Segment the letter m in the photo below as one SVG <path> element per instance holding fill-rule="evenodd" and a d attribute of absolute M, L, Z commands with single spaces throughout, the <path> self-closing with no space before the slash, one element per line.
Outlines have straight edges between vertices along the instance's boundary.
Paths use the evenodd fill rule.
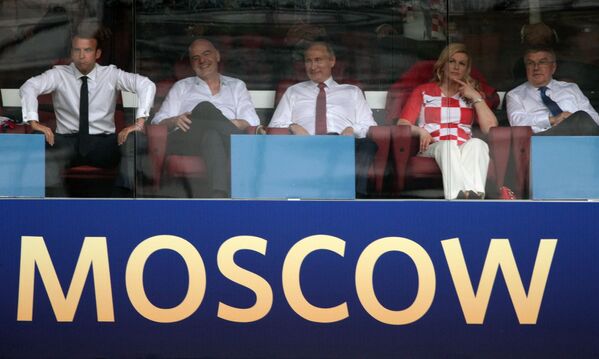
<path fill-rule="evenodd" d="M 32 321 L 33 311 L 35 268 L 37 267 L 57 320 L 61 322 L 72 322 L 82 294 L 85 282 L 91 268 L 93 268 L 93 274 L 98 322 L 114 322 L 114 314 L 106 237 L 85 237 L 71 283 L 65 296 L 43 238 L 34 236 L 21 236 L 21 254 L 17 317 L 17 321 Z"/>

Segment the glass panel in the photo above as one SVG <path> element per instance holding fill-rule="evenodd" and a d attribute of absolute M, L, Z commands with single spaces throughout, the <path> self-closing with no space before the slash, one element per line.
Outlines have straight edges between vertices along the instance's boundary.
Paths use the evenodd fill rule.
<path fill-rule="evenodd" d="M 268 126 L 277 104 L 285 92 L 291 85 L 308 80 L 304 54 L 306 44 L 316 39 L 328 41 L 333 47 L 335 58 L 332 75 L 337 83 L 356 85 L 364 92 L 374 113 L 374 120 L 380 124 L 391 123 L 392 118 L 385 115 L 386 91 L 399 75 L 417 59 L 418 54 L 409 48 L 416 42 L 401 37 L 404 6 L 386 1 L 289 1 L 233 1 L 229 2 L 183 1 L 167 3 L 137 2 L 136 57 L 136 68 L 156 81 L 158 90 L 154 111 L 158 112 L 168 92 L 175 82 L 194 75 L 188 60 L 188 47 L 195 38 L 205 38 L 211 41 L 220 54 L 218 71 L 222 74 L 244 81 L 256 106 L 261 125 Z M 166 147 L 166 161 L 161 161 L 160 186 L 149 189 L 144 195 L 173 196 L 209 196 L 211 164 L 195 158 L 169 156 L 171 141 Z M 383 159 L 378 165 L 379 187 L 383 182 L 387 161 Z M 192 109 L 189 105 L 184 109 L 167 113 L 170 117 Z M 389 146 L 390 126 L 382 137 L 387 137 L 385 146 Z M 288 133 L 287 124 L 283 128 L 278 124 L 279 129 L 271 131 Z M 375 197 L 383 194 L 375 193 L 374 187 L 365 195 Z M 179 170 L 190 171 L 190 176 L 180 176 Z M 327 131 L 340 133 L 344 128 Z M 365 128 L 359 136 L 365 137 Z M 154 143 L 150 133 L 150 146 Z"/>
<path fill-rule="evenodd" d="M 589 117 L 590 127 L 573 131 L 563 127 L 568 120 L 556 127 L 552 114 L 536 89 L 547 84 L 552 96 L 565 112 L 585 111 L 599 124 L 599 117 L 595 110 L 599 104 L 596 93 L 598 70 L 599 47 L 596 16 L 599 8 L 596 3 L 585 1 L 521 1 L 515 2 L 495 1 L 482 1 L 470 2 L 450 0 L 448 25 L 451 40 L 464 42 L 471 53 L 475 65 L 485 77 L 489 85 L 497 90 L 503 100 L 495 111 L 501 131 L 511 131 L 511 140 L 506 134 L 496 138 L 488 137 L 493 167 L 489 175 L 487 187 L 489 197 L 507 197 L 506 190 L 495 194 L 496 187 L 504 185 L 513 190 L 519 198 L 530 198 L 534 191 L 529 173 L 530 161 L 530 127 L 512 127 L 517 126 L 531 126 L 532 131 L 537 133 L 584 134 L 588 135 L 598 133 Z M 552 79 L 576 83 L 581 91 L 566 83 L 548 83 Z M 583 183 L 582 173 L 574 174 Z M 513 89 L 506 102 L 504 95 Z M 571 155 L 575 157 L 575 148 L 570 147 Z M 500 161 L 508 156 L 507 166 Z M 530 67 L 522 59 L 526 54 Z M 526 52 L 527 49 L 544 50 Z M 512 145 L 511 151 L 504 147 Z"/>
<path fill-rule="evenodd" d="M 30 1 L 0 1 L 0 86 L 3 90 L 0 124 L 2 132 L 20 134 L 32 132 L 31 128 L 17 124 L 23 117 L 17 90 L 28 78 L 40 74 L 53 66 L 70 62 L 71 34 L 83 24 L 97 23 L 109 30 L 98 62 L 104 65 L 113 64 L 124 70 L 146 76 L 158 86 L 150 118 L 157 113 L 175 82 L 196 75 L 189 62 L 188 47 L 195 38 L 206 38 L 212 42 L 220 55 L 218 70 L 221 74 L 244 81 L 261 124 L 268 128 L 279 101 L 290 86 L 309 79 L 304 58 L 306 43 L 323 38 L 333 47 L 335 58 L 331 73 L 337 83 L 359 86 L 378 126 L 371 128 L 369 137 L 377 142 L 380 150 L 370 168 L 367 194 L 359 194 L 357 198 L 454 198 L 456 193 L 445 195 L 438 165 L 434 159 L 417 156 L 420 149 L 419 129 L 395 125 L 401 117 L 418 125 L 426 117 L 416 109 L 406 109 L 406 103 L 415 88 L 432 80 L 435 62 L 448 43 L 465 43 L 474 86 L 497 119 L 498 127 L 486 134 L 480 120 L 482 104 L 471 93 L 464 106 L 472 109 L 479 119 L 473 127 L 473 136 L 488 144 L 490 163 L 485 186 L 469 186 L 491 198 L 507 198 L 512 190 L 518 198 L 530 198 L 530 131 L 541 132 L 556 127 L 550 125 L 581 109 L 590 114 L 591 125 L 599 120 L 594 109 L 599 105 L 598 84 L 599 44 L 596 17 L 599 7 L 591 1 L 459 1 L 455 0 L 369 1 L 115 1 Z M 211 164 L 197 156 L 174 156 L 168 140 L 172 128 L 148 125 L 145 133 L 131 134 L 128 146 L 118 148 L 132 160 L 129 165 L 98 172 L 86 168 L 60 175 L 57 196 L 211 197 Z M 506 103 L 506 93 L 527 82 L 527 70 L 554 69 L 553 79 L 576 83 L 580 90 L 571 102 L 548 89 L 548 97 L 556 96 L 563 115 L 549 115 L 548 107 L 537 97 L 537 112 L 518 118 Z M 56 130 L 56 97 L 41 95 L 38 112 L 40 122 Z M 115 120 L 117 132 L 135 121 L 137 106 L 128 107 L 116 94 Z M 524 49 L 533 46 L 552 47 L 556 61 L 534 58 L 523 61 Z M 130 191 L 115 189 L 115 176 L 122 170 L 134 179 Z M 510 125 L 526 125 L 542 111 L 546 114 L 531 127 Z M 450 135 L 460 136 L 460 125 L 451 125 Z M 317 107 L 313 97 L 309 105 L 296 107 L 298 111 Z M 288 133 L 287 125 L 271 132 Z M 230 117 L 244 116 L 234 108 Z M 455 171 L 446 170 L 448 177 L 456 177 Z M 327 132 L 341 133 L 345 128 L 333 129 Z M 341 107 L 352 110 L 354 103 Z M 451 110 L 444 109 L 438 113 L 449 114 Z M 241 132 L 255 132 L 255 127 Z M 221 195 L 231 190 L 225 186 Z M 335 105 L 330 98 L 327 106 Z"/>

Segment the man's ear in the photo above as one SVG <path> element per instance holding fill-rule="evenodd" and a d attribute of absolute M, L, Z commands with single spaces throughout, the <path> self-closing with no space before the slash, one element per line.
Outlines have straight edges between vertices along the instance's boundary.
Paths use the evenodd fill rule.
<path fill-rule="evenodd" d="M 335 56 L 331 56 L 330 60 L 332 64 L 331 63 L 331 68 L 335 66 L 336 61 L 336 57 Z"/>
<path fill-rule="evenodd" d="M 97 60 L 101 57 L 102 51 L 101 49 L 97 49 L 96 52 L 95 59 Z"/>
<path fill-rule="evenodd" d="M 216 52 L 216 58 L 218 64 L 220 61 L 220 53 L 217 49 Z"/>

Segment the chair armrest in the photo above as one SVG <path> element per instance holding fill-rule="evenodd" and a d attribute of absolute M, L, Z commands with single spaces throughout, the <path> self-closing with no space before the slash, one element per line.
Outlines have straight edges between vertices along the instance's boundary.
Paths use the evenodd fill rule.
<path fill-rule="evenodd" d="M 516 126 L 511 127 L 512 143 L 512 154 L 514 161 L 516 176 L 516 184 L 513 190 L 519 198 L 528 198 L 529 175 L 530 165 L 530 147 L 531 137 L 533 133 L 531 127 L 527 126 Z"/>
<path fill-rule="evenodd" d="M 376 193 L 382 193 L 383 189 L 385 170 L 387 166 L 389 155 L 391 140 L 391 126 L 371 126 L 368 131 L 367 137 L 377 144 L 378 148 L 376 153 L 374 159 L 371 169 L 373 173 L 375 184 L 375 189 Z"/>
<path fill-rule="evenodd" d="M 155 189 L 158 189 L 160 185 L 161 175 L 163 170 L 167 141 L 167 125 L 156 125 L 148 124 L 146 127 L 146 133 L 148 141 L 148 150 L 153 169 L 153 180 Z"/>
<path fill-rule="evenodd" d="M 391 126 L 391 145 L 395 170 L 394 190 L 397 194 L 405 189 L 406 177 L 405 179 L 407 164 L 409 159 L 412 155 L 412 142 L 418 143 L 418 141 L 412 141 L 411 129 L 410 126 L 405 125 Z"/>
<path fill-rule="evenodd" d="M 249 126 L 244 130 L 246 134 L 256 134 L 256 129 L 257 131 L 258 126 Z"/>
<path fill-rule="evenodd" d="M 487 137 L 487 141 L 489 145 L 490 153 L 494 163 L 497 188 L 504 186 L 505 182 L 505 177 L 507 170 L 511 147 L 511 127 L 494 127 L 491 128 Z"/>
<path fill-rule="evenodd" d="M 289 135 L 290 133 L 288 128 L 280 128 L 268 127 L 266 130 L 268 135 Z"/>

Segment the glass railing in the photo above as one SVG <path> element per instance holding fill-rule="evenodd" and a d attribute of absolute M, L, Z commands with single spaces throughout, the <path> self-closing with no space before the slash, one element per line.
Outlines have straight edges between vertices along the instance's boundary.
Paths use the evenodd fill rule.
<path fill-rule="evenodd" d="M 594 199 L 599 197 L 593 181 L 599 173 L 592 123 L 599 122 L 595 109 L 599 108 L 599 26 L 595 20 L 599 6 L 588 1 L 355 1 L 107 1 L 1 2 L 0 6 L 0 85 L 2 92 L 0 148 L 4 159 L 0 196 L 121 197 L 154 198 L 206 197 L 259 198 L 348 198 L 323 189 L 341 177 L 346 181 L 328 188 L 353 188 L 354 198 L 381 199 Z M 83 25 L 100 24 L 104 38 L 99 64 L 114 64 L 123 70 L 145 76 L 156 84 L 156 95 L 143 131 L 130 133 L 127 147 L 136 149 L 128 166 L 98 166 L 77 154 L 51 179 L 39 162 L 55 149 L 41 149 L 32 127 L 20 123 L 24 118 L 18 90 L 26 80 L 53 67 L 71 63 L 71 35 Z M 318 153 L 312 139 L 277 135 L 298 133 L 295 123 L 315 135 L 318 87 L 306 88 L 302 99 L 291 86 L 317 78 L 319 63 L 305 61 L 307 51 L 315 40 L 329 43 L 335 56 L 330 72 L 336 84 L 328 87 L 326 131 L 341 134 L 350 126 L 356 139 L 351 145 L 335 136 L 320 137 L 325 144 Z M 180 122 L 153 120 L 190 113 L 200 101 L 212 102 L 227 120 L 245 120 L 216 137 L 224 151 L 210 150 L 201 125 L 191 140 L 184 140 Z M 140 105 L 131 88 L 115 94 L 115 130 L 103 127 L 92 134 L 117 132 L 135 123 Z M 567 115 L 583 109 L 593 121 L 581 138 L 533 136 L 575 121 Z M 526 98 L 525 83 L 540 85 L 543 70 L 560 83 L 548 87 L 563 112 L 553 116 L 541 98 Z M 55 112 L 60 95 L 39 97 L 39 121 L 56 131 L 56 123 L 67 120 Z M 190 45 L 197 39 L 208 40 L 218 58 L 200 53 L 194 68 L 190 63 Z M 217 61 L 216 71 L 227 78 L 214 87 L 208 85 L 210 61 Z M 31 178 L 45 178 L 37 192 L 23 190 L 32 186 Z M 450 44 L 463 43 L 457 52 L 441 53 Z M 363 92 L 363 99 L 352 98 L 353 85 Z M 186 153 L 176 143 L 184 141 L 194 150 Z M 574 94 L 569 97 L 558 93 L 560 86 Z M 64 136 L 77 131 L 58 127 Z M 267 191 L 288 186 L 288 193 Z M 123 173 L 134 181 L 116 181 Z M 248 99 L 256 111 L 242 107 Z M 261 137 L 259 125 L 270 135 Z M 324 61 L 333 59 L 327 48 Z M 170 95 L 170 107 L 161 109 Z M 282 100 L 286 107 L 274 113 Z M 348 155 L 353 172 L 347 173 Z M 204 118 L 199 110 L 191 118 Z M 306 195 L 297 188 L 310 188 Z M 304 122 L 311 112 L 314 120 Z M 247 90 L 237 87 L 242 80 Z M 369 109 L 364 116 L 362 102 Z"/>

